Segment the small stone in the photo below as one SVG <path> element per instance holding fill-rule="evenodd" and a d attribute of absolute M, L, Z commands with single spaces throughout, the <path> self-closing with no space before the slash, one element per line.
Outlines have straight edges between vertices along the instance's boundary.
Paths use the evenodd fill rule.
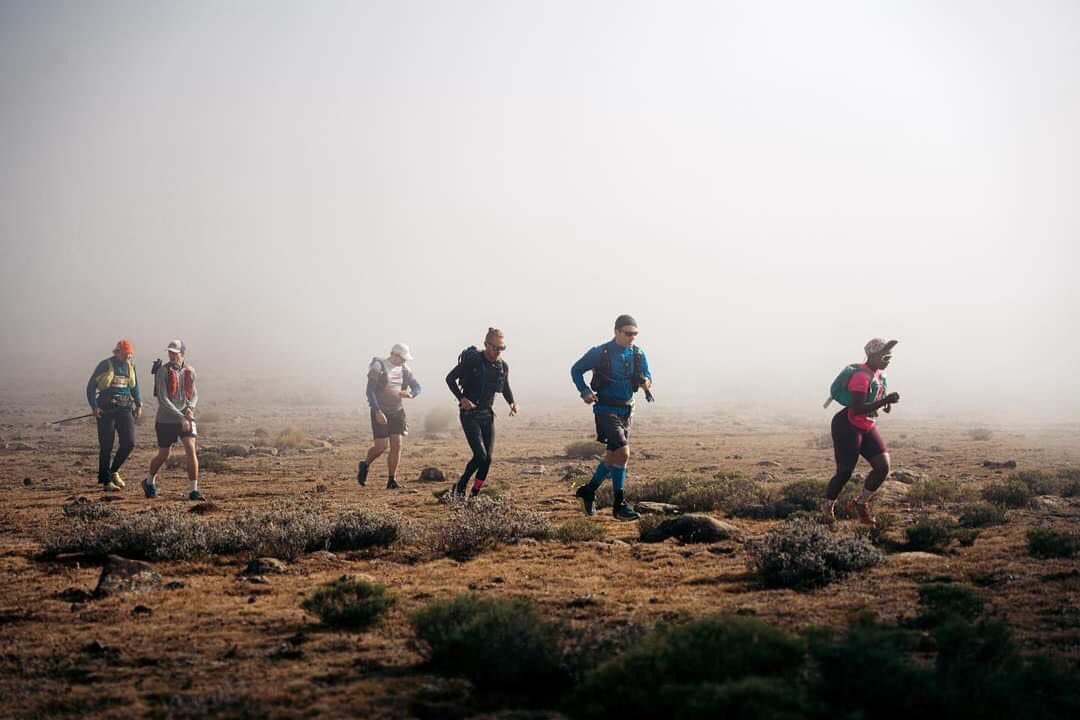
<path fill-rule="evenodd" d="M 446 477 L 443 471 L 436 467 L 429 467 L 424 468 L 420 473 L 419 478 L 420 481 L 431 482 L 446 482 Z"/>
<path fill-rule="evenodd" d="M 1052 511 L 1057 510 L 1065 506 L 1065 501 L 1058 497 L 1047 495 L 1033 497 L 1030 502 L 1031 509 L 1038 511 Z"/>
<path fill-rule="evenodd" d="M 164 585 L 164 589 L 172 591 L 178 590 L 182 589 L 186 587 L 186 583 L 179 581 L 171 581 Z"/>
<path fill-rule="evenodd" d="M 238 444 L 230 444 L 222 447 L 221 450 L 222 454 L 226 457 L 247 457 L 251 451 L 250 447 Z"/>
<path fill-rule="evenodd" d="M 267 585 L 271 584 L 269 580 L 265 577 L 261 575 L 251 575 L 246 577 L 247 583 L 256 584 Z"/>
<path fill-rule="evenodd" d="M 131 612 L 132 616 L 137 617 L 148 617 L 153 614 L 153 610 L 149 607 L 140 604 L 134 607 Z"/>
<path fill-rule="evenodd" d="M 891 473 L 890 479 L 901 483 L 910 485 L 917 481 L 923 479 L 922 475 L 905 470 L 896 470 Z"/>
<path fill-rule="evenodd" d="M 256 446 L 251 449 L 249 453 L 250 455 L 265 456 L 277 456 L 279 453 L 278 448 L 270 446 Z"/>
<path fill-rule="evenodd" d="M 65 602 L 76 603 L 83 603 L 93 598 L 92 594 L 80 588 L 70 587 L 58 593 L 57 597 Z"/>
<path fill-rule="evenodd" d="M 591 593 L 583 596 L 576 597 L 568 602 L 567 606 L 571 608 L 583 608 L 597 604 Z"/>
<path fill-rule="evenodd" d="M 24 486 L 30 486 L 33 484 L 33 480 L 29 477 L 25 477 L 22 482 Z"/>
<path fill-rule="evenodd" d="M 1015 469 L 1018 463 L 1014 460 L 1009 460 L 1001 462 L 986 460 L 982 464 L 983 467 L 990 469 Z"/>
<path fill-rule="evenodd" d="M 287 570 L 287 565 L 282 561 L 275 558 L 265 557 L 252 560 L 243 571 L 243 575 L 255 576 L 271 574 L 284 574 Z"/>
<path fill-rule="evenodd" d="M 680 513 L 680 508 L 676 505 L 668 503 L 649 501 L 640 501 L 635 506 L 635 510 L 640 514 L 650 514 L 675 515 Z"/>

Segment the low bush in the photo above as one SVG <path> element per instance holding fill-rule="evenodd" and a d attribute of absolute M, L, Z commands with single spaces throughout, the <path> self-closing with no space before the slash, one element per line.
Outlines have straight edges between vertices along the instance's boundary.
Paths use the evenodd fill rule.
<path fill-rule="evenodd" d="M 202 451 L 197 454 L 199 467 L 200 472 L 207 472 L 220 473 L 228 471 L 225 455 L 219 452 L 211 451 Z"/>
<path fill-rule="evenodd" d="M 982 494 L 983 499 L 993 504 L 1008 508 L 1015 508 L 1026 507 L 1030 502 L 1033 494 L 1029 485 L 1014 477 L 1010 477 L 1008 480 L 991 484 L 983 489 Z"/>
<path fill-rule="evenodd" d="M 796 518 L 768 532 L 763 540 L 750 545 L 748 567 L 760 577 L 766 586 L 808 589 L 824 585 L 840 578 L 853 571 L 873 566 L 881 561 L 881 552 L 864 537 L 834 535 L 827 526 L 806 518 Z"/>
<path fill-rule="evenodd" d="M 116 517 L 120 512 L 111 503 L 103 502 L 90 502 L 81 497 L 79 500 L 65 504 L 61 510 L 66 517 L 78 520 L 90 521 L 108 519 Z"/>
<path fill-rule="evenodd" d="M 592 458 L 602 452 L 603 446 L 594 440 L 584 440 L 568 443 L 565 448 L 565 453 L 568 458 L 575 459 L 587 459 Z"/>
<path fill-rule="evenodd" d="M 554 537 L 558 540 L 565 543 L 602 540 L 606 535 L 603 525 L 585 518 L 577 518 L 568 521 L 557 527 L 554 532 Z"/>
<path fill-rule="evenodd" d="M 395 603 L 395 598 L 389 594 L 384 586 L 345 575 L 332 582 L 319 587 L 312 595 L 304 600 L 301 605 L 304 610 L 318 616 L 323 624 L 328 626 L 360 631 L 366 630 L 380 622 L 385 614 Z"/>
<path fill-rule="evenodd" d="M 1041 558 L 1063 558 L 1072 557 L 1080 552 L 1080 534 L 1072 532 L 1062 532 L 1047 528 L 1032 528 L 1027 532 L 1028 550 L 1031 556 Z"/>
<path fill-rule="evenodd" d="M 804 660 L 803 643 L 796 637 L 754 618 L 735 616 L 718 616 L 698 619 L 685 624 L 658 629 L 624 652 L 602 664 L 586 676 L 574 695 L 575 716 L 586 718 L 604 718 L 717 717 L 718 708 L 736 708 L 756 697 L 767 706 L 778 699 L 787 704 L 792 699 L 774 686 L 781 681 L 790 686 L 789 677 L 798 672 Z"/>
<path fill-rule="evenodd" d="M 932 518 L 924 516 L 916 520 L 915 524 L 906 528 L 905 533 L 907 540 L 906 549 L 913 551 L 942 552 L 955 540 L 962 540 L 969 536 L 965 533 L 959 533 L 960 529 L 955 520 L 948 518 Z"/>
<path fill-rule="evenodd" d="M 730 515 L 737 515 L 745 508 L 764 505 L 772 501 L 772 496 L 758 483 L 749 479 L 736 476 L 719 476 L 711 480 L 694 481 L 671 498 L 672 503 L 678 505 L 683 512 L 708 512 L 721 510 Z"/>
<path fill-rule="evenodd" d="M 1059 469 L 1058 476 L 1064 481 L 1061 494 L 1066 497 L 1074 497 L 1080 495 L 1080 468 L 1070 468 Z"/>
<path fill-rule="evenodd" d="M 303 448 L 308 446 L 308 439 L 305 433 L 300 429 L 293 427 L 288 427 L 280 432 L 276 437 L 273 444 L 279 451 L 292 450 Z"/>
<path fill-rule="evenodd" d="M 399 539 L 404 522 L 401 517 L 390 513 L 365 511 L 343 511 L 336 518 L 330 530 L 326 546 L 328 550 L 336 551 L 347 550 L 358 550 L 373 547 L 388 547 Z"/>
<path fill-rule="evenodd" d="M 1005 524 L 1007 520 L 1007 514 L 1004 507 L 988 502 L 979 502 L 966 505 L 960 509 L 959 522 L 960 526 L 966 528 L 981 528 Z"/>
<path fill-rule="evenodd" d="M 993 435 L 991 430 L 983 428 L 976 428 L 968 430 L 967 434 L 969 438 L 975 441 L 988 441 L 992 439 Z"/>
<path fill-rule="evenodd" d="M 1071 484 L 1067 476 L 1056 474 L 1041 470 L 1022 470 L 1010 475 L 1008 479 L 1018 481 L 1027 485 L 1033 495 L 1064 495 L 1070 488 Z"/>
<path fill-rule="evenodd" d="M 451 600 L 434 602 L 413 615 L 413 623 L 418 639 L 427 645 L 430 668 L 438 673 L 465 676 L 479 688 L 505 693 L 548 698 L 557 696 L 566 683 L 566 672 L 562 662 L 559 627 L 544 619 L 532 602 L 521 599 L 491 599 L 469 594 Z"/>
<path fill-rule="evenodd" d="M 518 509 L 507 503 L 481 496 L 473 501 L 453 505 L 448 519 L 433 529 L 431 539 L 432 549 L 437 553 L 459 560 L 467 560 L 498 544 L 512 542 L 523 538 L 550 539 L 554 533 L 550 523 L 542 514 Z"/>
<path fill-rule="evenodd" d="M 908 503 L 914 507 L 943 506 L 960 498 L 961 494 L 960 484 L 956 481 L 940 478 L 931 478 L 915 481 L 909 488 L 906 497 Z"/>
<path fill-rule="evenodd" d="M 672 503 L 675 496 L 687 489 L 694 481 L 690 478 L 683 476 L 674 476 L 665 478 L 635 481 L 628 484 L 625 491 L 626 498 L 630 503 L 644 501 Z M 605 482 L 596 495 L 596 500 L 598 507 L 610 507 L 613 503 L 613 493 L 611 484 Z"/>
<path fill-rule="evenodd" d="M 949 583 L 927 583 L 918 588 L 920 612 L 915 621 L 916 626 L 924 628 L 936 627 L 946 621 L 957 619 L 972 621 L 982 614 L 985 602 L 978 594 L 966 586 Z"/>

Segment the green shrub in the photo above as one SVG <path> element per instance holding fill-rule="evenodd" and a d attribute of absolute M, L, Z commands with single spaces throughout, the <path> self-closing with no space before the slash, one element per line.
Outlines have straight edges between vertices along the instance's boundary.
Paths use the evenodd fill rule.
<path fill-rule="evenodd" d="M 980 528 L 1005 524 L 1007 520 L 1007 514 L 1004 507 L 987 502 L 980 502 L 963 506 L 960 511 L 959 524 L 964 528 Z"/>
<path fill-rule="evenodd" d="M 671 502 L 677 505 L 684 512 L 707 512 L 722 510 L 731 515 L 737 514 L 745 507 L 763 505 L 771 501 L 771 496 L 761 485 L 750 479 L 736 476 L 718 476 L 714 479 L 695 481 L 672 497 Z"/>
<path fill-rule="evenodd" d="M 971 621 L 981 615 L 985 604 L 982 598 L 968 587 L 949 583 L 929 583 L 919 587 L 918 591 L 921 610 L 916 620 L 917 626 L 925 628 L 935 627 L 948 620 L 958 619 Z"/>
<path fill-rule="evenodd" d="M 86 521 L 97 521 L 114 518 L 120 513 L 111 503 L 101 501 L 91 502 L 82 497 L 77 500 L 63 505 L 62 511 L 65 517 Z"/>
<path fill-rule="evenodd" d="M 306 435 L 302 430 L 290 426 L 279 433 L 275 439 L 273 444 L 280 451 L 301 449 L 308 446 L 308 439 Z"/>
<path fill-rule="evenodd" d="M 955 521 L 950 518 L 932 518 L 924 516 L 916 520 L 915 524 L 906 528 L 905 533 L 907 540 L 906 549 L 915 551 L 942 552 L 955 538 L 958 527 Z"/>
<path fill-rule="evenodd" d="M 390 513 L 366 511 L 360 510 L 339 513 L 331 527 L 326 545 L 327 549 L 335 551 L 364 549 L 371 547 L 389 547 L 400 537 L 403 521 L 399 516 Z"/>
<path fill-rule="evenodd" d="M 909 504 L 915 507 L 941 506 L 959 499 L 961 492 L 959 483 L 955 481 L 941 478 L 933 478 L 924 480 L 917 480 L 910 487 L 906 497 Z"/>
<path fill-rule="evenodd" d="M 983 499 L 994 504 L 1009 508 L 1015 508 L 1026 507 L 1030 502 L 1033 495 L 1030 486 L 1013 476 L 1004 482 L 994 483 L 984 488 L 982 492 Z"/>
<path fill-rule="evenodd" d="M 993 433 L 989 429 L 981 428 L 975 428 L 968 431 L 969 438 L 975 441 L 988 441 L 992 439 Z"/>
<path fill-rule="evenodd" d="M 735 616 L 703 617 L 685 624 L 658 629 L 624 652 L 602 664 L 586 676 L 573 697 L 574 715 L 586 718 L 622 718 L 699 717 L 721 707 L 736 707 L 756 696 L 777 697 L 769 680 L 786 681 L 800 669 L 805 652 L 801 640 L 755 618 Z M 745 679 L 748 683 L 739 687 L 730 684 Z"/>
<path fill-rule="evenodd" d="M 520 510 L 507 503 L 481 496 L 475 500 L 453 505 L 447 520 L 433 529 L 431 544 L 435 552 L 462 561 L 469 559 L 501 543 L 508 543 L 524 538 L 549 539 L 554 534 L 550 522 L 542 515 L 533 511 Z"/>
<path fill-rule="evenodd" d="M 1042 558 L 1062 558 L 1071 557 L 1080 552 L 1080 534 L 1068 532 L 1062 532 L 1047 528 L 1032 528 L 1027 532 L 1028 549 L 1030 556 Z"/>
<path fill-rule="evenodd" d="M 576 542 L 595 541 L 603 539 L 606 535 L 603 525 L 585 518 L 576 518 L 563 523 L 555 529 L 554 536 L 557 540 L 566 543 Z"/>
<path fill-rule="evenodd" d="M 1074 497 L 1080 495 L 1080 468 L 1065 468 L 1058 471 L 1058 476 L 1064 481 L 1061 492 L 1062 496 L 1069 497 Z"/>
<path fill-rule="evenodd" d="M 1041 470 L 1023 470 L 1010 475 L 1008 479 L 1018 481 L 1027 485 L 1033 495 L 1063 495 L 1072 488 L 1068 477 L 1060 474 L 1054 474 Z"/>
<path fill-rule="evenodd" d="M 395 604 L 395 598 L 388 594 L 384 586 L 346 575 L 320 587 L 309 597 L 304 600 L 301 605 L 304 610 L 318 616 L 324 625 L 360 631 L 365 630 L 380 622 L 387 610 Z"/>
<path fill-rule="evenodd" d="M 557 626 L 545 620 L 531 602 L 523 599 L 492 599 L 464 594 L 452 600 L 435 602 L 413 615 L 413 622 L 418 639 L 427 645 L 431 669 L 439 673 L 465 676 L 479 688 L 496 690 L 505 693 L 548 698 L 557 695 L 567 680 L 560 649 L 560 634 Z"/>
<path fill-rule="evenodd" d="M 626 499 L 630 502 L 636 502 L 645 501 L 671 503 L 676 495 L 686 489 L 694 481 L 690 478 L 681 476 L 635 481 L 628 484 L 625 490 Z M 613 503 L 613 494 L 611 484 L 606 482 L 596 494 L 596 500 L 598 507 L 611 507 Z"/>
<path fill-rule="evenodd" d="M 838 579 L 853 571 L 876 565 L 882 558 L 881 552 L 865 538 L 854 536 L 837 536 L 826 526 L 809 519 L 797 518 L 769 531 L 763 540 L 750 545 L 748 566 L 767 586 L 806 589 L 821 586 Z"/>
<path fill-rule="evenodd" d="M 581 460 L 594 458 L 602 452 L 603 446 L 595 440 L 583 440 L 569 443 L 565 448 L 565 454 L 568 458 Z"/>
<path fill-rule="evenodd" d="M 206 472 L 221 473 L 226 472 L 228 468 L 225 455 L 219 452 L 213 451 L 201 451 L 197 455 L 200 472 Z"/>

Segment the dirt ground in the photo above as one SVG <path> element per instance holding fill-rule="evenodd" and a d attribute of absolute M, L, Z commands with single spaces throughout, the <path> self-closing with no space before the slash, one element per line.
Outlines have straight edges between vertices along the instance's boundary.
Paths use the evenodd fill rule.
<path fill-rule="evenodd" d="M 946 554 L 894 553 L 879 566 L 815 591 L 762 590 L 747 573 L 746 553 L 738 544 L 696 545 L 638 543 L 636 523 L 617 523 L 607 511 L 593 519 L 607 534 L 604 542 L 572 543 L 527 541 L 493 550 L 465 563 L 442 559 L 419 563 L 407 553 L 315 554 L 297 560 L 267 585 L 253 585 L 238 576 L 249 558 L 216 558 L 201 562 L 157 563 L 160 574 L 183 587 L 74 603 L 60 595 L 68 588 L 93 590 L 101 569 L 90 563 L 41 560 L 40 535 L 49 524 L 63 523 L 62 505 L 81 495 L 96 502 L 96 436 L 87 420 L 56 428 L 42 424 L 62 409 L 43 407 L 0 413 L 0 476 L 5 496 L 0 512 L 0 716 L 77 715 L 91 717 L 246 715 L 394 718 L 421 715 L 417 698 L 456 692 L 454 683 L 426 673 L 408 615 L 432 600 L 466 592 L 531 598 L 549 615 L 573 626 L 649 624 L 719 611 L 750 613 L 790 629 L 843 624 L 854 610 L 870 609 L 886 620 L 914 616 L 919 581 L 946 577 L 979 587 L 996 612 L 1008 618 L 1025 650 L 1080 659 L 1080 563 L 1077 559 L 1039 560 L 1027 555 L 1025 531 L 1038 524 L 1078 529 L 1080 499 L 1064 499 L 1050 508 L 1012 510 L 1009 524 L 985 529 L 972 547 L 955 547 Z M 257 427 L 273 436 L 288 426 L 325 441 L 323 447 L 274 457 L 229 458 L 221 472 L 205 472 L 201 489 L 223 515 L 282 499 L 312 497 L 338 508 L 389 508 L 422 522 L 436 522 L 448 512 L 431 491 L 444 487 L 416 480 L 422 468 L 435 465 L 453 476 L 464 465 L 468 452 L 459 431 L 410 435 L 398 475 L 405 489 L 384 490 L 385 464 L 374 467 L 367 488 L 355 484 L 356 461 L 370 441 L 363 418 L 343 411 L 274 413 L 254 408 L 235 415 L 203 418 L 202 444 L 251 443 Z M 828 424 L 737 418 L 722 414 L 687 417 L 644 412 L 636 421 L 629 484 L 641 479 L 735 471 L 769 484 L 828 477 L 832 471 L 831 450 L 813 447 Z M 881 425 L 892 447 L 894 468 L 959 481 L 972 490 L 1010 471 L 983 468 L 983 461 L 1016 460 L 1020 469 L 1051 469 L 1080 464 L 1080 435 L 1074 430 L 994 431 L 989 440 L 974 440 L 965 426 L 921 425 L 890 418 Z M 492 486 L 511 502 L 547 514 L 555 524 L 581 515 L 571 484 L 562 479 L 567 443 L 588 437 L 589 416 L 583 408 L 579 416 L 500 417 Z M 368 574 L 391 589 L 399 600 L 382 626 L 363 634 L 324 630 L 298 606 L 305 593 L 343 574 Z M 126 466 L 127 489 L 115 503 L 126 510 L 169 505 L 188 506 L 186 479 L 180 469 L 162 471 L 160 498 L 146 501 L 137 486 L 154 451 L 152 416 L 139 422 L 140 444 Z M 916 513 L 904 500 L 905 485 L 889 481 L 880 506 L 908 525 Z M 750 537 L 767 532 L 772 522 L 733 519 Z"/>

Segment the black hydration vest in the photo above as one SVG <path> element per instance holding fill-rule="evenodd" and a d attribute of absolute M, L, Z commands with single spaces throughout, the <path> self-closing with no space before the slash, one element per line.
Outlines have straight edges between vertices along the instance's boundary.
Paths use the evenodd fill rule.
<path fill-rule="evenodd" d="M 464 396 L 479 403 L 488 390 L 485 386 L 486 378 L 486 367 L 487 361 L 484 357 L 482 352 L 473 345 L 462 351 L 458 358 L 458 363 L 462 370 L 460 377 L 460 386 Z M 500 358 L 495 361 L 497 375 L 494 386 L 491 390 L 492 397 L 501 393 L 504 389 L 506 374 L 506 366 L 504 361 Z"/>

